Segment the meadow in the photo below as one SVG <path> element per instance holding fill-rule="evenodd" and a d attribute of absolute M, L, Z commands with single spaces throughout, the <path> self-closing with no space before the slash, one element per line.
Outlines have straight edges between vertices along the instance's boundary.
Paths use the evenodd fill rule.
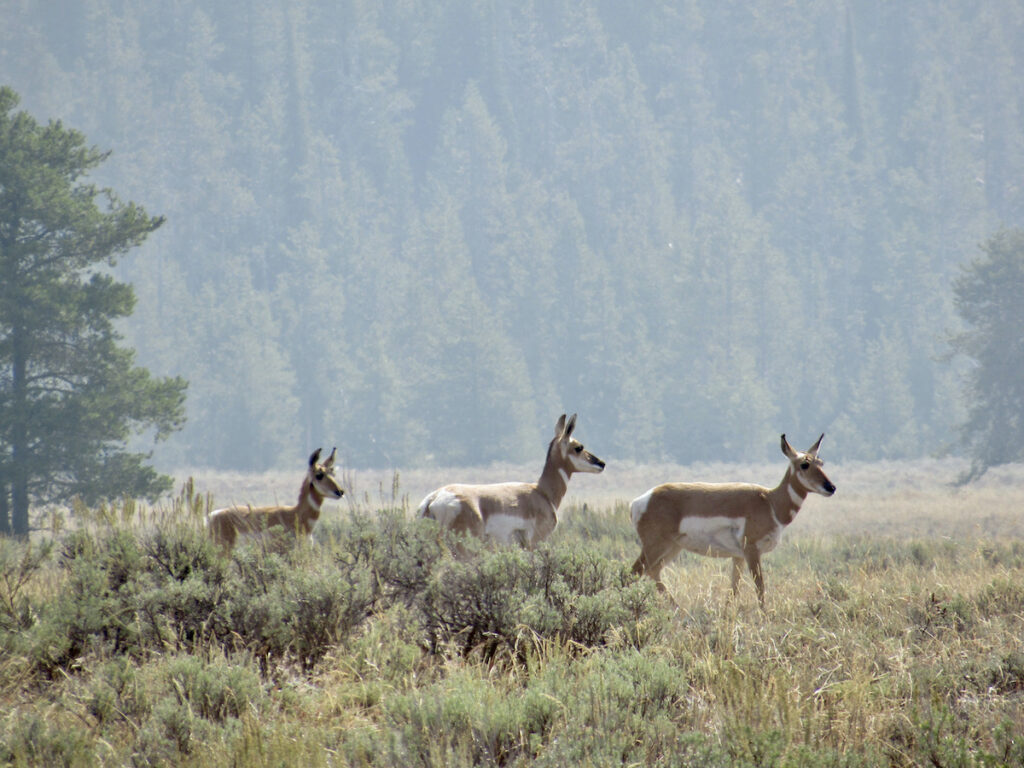
<path fill-rule="evenodd" d="M 151 509 L 133 503 L 54 513 L 30 543 L 0 541 L 0 764 L 22 766 L 433 766 L 476 765 L 1024 766 L 1024 466 L 1005 467 L 962 489 L 949 485 L 961 468 L 956 461 L 828 466 L 839 493 L 830 500 L 812 496 L 765 565 L 768 610 L 761 612 L 748 576 L 732 598 L 726 561 L 683 554 L 664 575 L 679 611 L 628 570 L 639 549 L 628 521 L 627 500 L 662 479 L 742 479 L 773 485 L 783 465 L 626 466 L 574 480 L 554 536 L 534 552 L 478 546 L 464 563 L 449 556 L 449 539 L 431 523 L 409 520 L 422 493 L 443 480 L 531 479 L 536 469 L 515 467 L 402 473 L 345 472 L 346 498 L 326 505 L 314 542 L 295 545 L 284 539 L 224 556 L 203 534 L 201 518 L 213 503 L 291 501 L 301 473 L 242 476 L 194 474 L 175 499 Z"/>

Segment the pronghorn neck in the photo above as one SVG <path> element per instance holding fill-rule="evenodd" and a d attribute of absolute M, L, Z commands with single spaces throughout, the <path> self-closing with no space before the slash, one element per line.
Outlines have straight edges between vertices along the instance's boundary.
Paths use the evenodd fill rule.
<path fill-rule="evenodd" d="M 781 483 L 769 493 L 772 511 L 779 523 L 783 525 L 788 525 L 794 520 L 808 494 L 808 490 L 790 466 L 787 470 Z"/>
<path fill-rule="evenodd" d="M 557 510 L 567 491 L 568 483 L 571 471 L 568 467 L 564 466 L 564 462 L 559 461 L 556 455 L 556 446 L 554 440 L 549 448 L 545 464 L 537 484 L 538 491 L 551 503 L 553 512 Z"/>
<path fill-rule="evenodd" d="M 310 477 L 306 476 L 300 491 L 296 512 L 315 521 L 319 517 L 323 501 L 325 497 L 316 488 Z"/>

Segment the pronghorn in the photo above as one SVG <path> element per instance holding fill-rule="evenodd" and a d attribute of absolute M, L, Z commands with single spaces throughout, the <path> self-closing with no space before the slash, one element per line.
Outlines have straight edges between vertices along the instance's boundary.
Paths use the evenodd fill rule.
<path fill-rule="evenodd" d="M 293 506 L 274 506 L 266 507 L 236 506 L 214 510 L 208 515 L 207 526 L 213 540 L 230 552 L 240 537 L 258 538 L 266 535 L 269 528 L 278 526 L 296 535 L 311 535 L 314 525 L 319 518 L 322 504 L 325 498 L 341 498 L 344 492 L 332 474 L 336 447 L 322 464 L 318 463 L 321 451 L 319 447 L 309 458 L 308 469 L 300 488 L 297 504 Z"/>
<path fill-rule="evenodd" d="M 569 478 L 575 472 L 599 473 L 604 469 L 605 463 L 585 449 L 572 435 L 576 422 L 576 414 L 567 420 L 563 413 L 555 426 L 555 434 L 548 448 L 545 464 L 537 483 L 516 482 L 482 485 L 453 484 L 436 489 L 425 497 L 418 508 L 417 517 L 433 519 L 445 528 L 504 543 L 515 543 L 530 549 L 551 534 L 557 523 L 556 511 L 567 490 Z"/>
<path fill-rule="evenodd" d="M 662 568 L 684 549 L 700 554 L 733 558 L 731 580 L 734 595 L 737 591 L 744 560 L 754 579 L 760 604 L 764 608 L 764 585 L 760 562 L 761 555 L 776 548 L 786 526 L 794 520 L 809 492 L 831 497 L 837 489 L 825 474 L 817 454 L 824 435 L 805 453 L 795 451 L 782 434 L 780 447 L 790 463 L 780 484 L 772 489 L 748 483 L 669 483 L 657 486 L 630 502 L 631 519 L 641 541 L 641 553 L 632 567 L 637 575 L 648 574 L 663 593 L 667 591 L 660 577 Z"/>

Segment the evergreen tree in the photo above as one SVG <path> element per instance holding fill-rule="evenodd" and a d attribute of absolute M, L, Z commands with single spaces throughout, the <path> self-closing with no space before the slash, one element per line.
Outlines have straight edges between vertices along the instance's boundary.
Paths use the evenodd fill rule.
<path fill-rule="evenodd" d="M 0 89 L 0 511 L 9 510 L 10 519 L 0 519 L 0 529 L 27 535 L 29 502 L 65 501 L 77 495 L 87 502 L 118 495 L 154 496 L 168 489 L 171 481 L 144 464 L 145 455 L 126 452 L 125 441 L 134 433 L 152 431 L 159 440 L 182 425 L 185 382 L 179 378 L 154 380 L 146 370 L 133 365 L 134 351 L 119 346 L 114 320 L 130 315 L 135 301 L 131 286 L 116 282 L 104 266 L 113 266 L 118 257 L 139 244 L 164 221 L 132 203 L 122 204 L 110 189 L 99 189 L 81 180 L 108 155 L 85 145 L 85 137 L 55 121 L 41 127 L 27 112 L 13 113 L 19 99 L 11 88 Z"/>
<path fill-rule="evenodd" d="M 972 460 L 971 468 L 961 477 L 961 482 L 969 482 L 980 477 L 991 467 L 1024 459 L 1024 313 L 1019 302 L 1024 293 L 1024 230 L 1001 230 L 982 246 L 984 255 L 967 265 L 953 283 L 956 310 L 968 328 L 951 340 L 953 349 L 971 360 L 972 366 L 966 382 L 965 396 L 968 401 L 967 416 L 959 430 Z"/>

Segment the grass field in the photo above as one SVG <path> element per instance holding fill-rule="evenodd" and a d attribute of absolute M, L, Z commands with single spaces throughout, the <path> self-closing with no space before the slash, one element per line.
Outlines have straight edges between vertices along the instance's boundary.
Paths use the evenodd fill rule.
<path fill-rule="evenodd" d="M 430 524 L 406 520 L 424 492 L 446 480 L 531 479 L 529 468 L 507 467 L 437 473 L 346 473 L 347 499 L 326 506 L 314 545 L 243 549 L 226 558 L 206 541 L 199 522 L 210 503 L 291 501 L 299 475 L 197 477 L 176 501 L 150 511 L 133 505 L 83 511 L 49 543 L 0 543 L 0 763 L 16 765 L 376 766 L 515 765 L 983 766 L 1024 764 L 1024 466 L 1002 468 L 967 489 L 949 485 L 963 467 L 948 460 L 914 464 L 827 466 L 838 495 L 809 500 L 775 552 L 764 558 L 768 611 L 760 611 L 748 577 L 733 600 L 726 561 L 683 554 L 664 576 L 681 609 L 673 612 L 646 582 L 635 583 L 627 572 L 639 549 L 628 523 L 627 500 L 666 479 L 778 481 L 783 466 L 629 467 L 574 479 L 556 534 L 536 552 L 482 548 L 466 563 L 451 560 L 445 538 Z"/>

